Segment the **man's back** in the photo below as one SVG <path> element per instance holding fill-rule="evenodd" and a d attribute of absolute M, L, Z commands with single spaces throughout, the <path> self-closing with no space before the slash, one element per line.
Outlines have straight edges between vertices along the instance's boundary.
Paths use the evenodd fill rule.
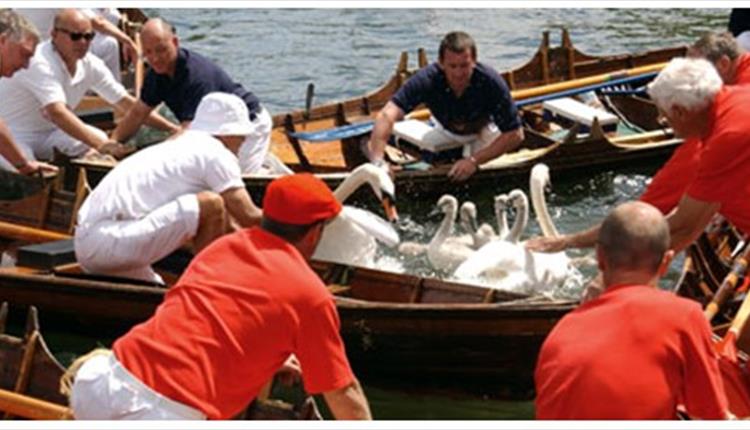
<path fill-rule="evenodd" d="M 120 162 L 102 181 L 85 201 L 78 214 L 78 224 L 93 223 L 103 219 L 137 219 L 184 194 L 193 194 L 203 191 L 212 191 L 220 193 L 230 188 L 243 186 L 237 158 L 222 143 L 205 133 L 194 131 L 186 131 L 180 136 L 142 150 Z"/>
<path fill-rule="evenodd" d="M 536 414 L 538 419 L 674 419 L 677 404 L 683 403 L 696 418 L 723 419 L 723 408 L 716 399 L 722 397 L 715 391 L 721 389 L 710 339 L 710 330 L 697 304 L 648 286 L 612 286 L 598 298 L 583 305 L 562 319 L 549 335 L 540 354 L 535 377 L 537 386 Z"/>
<path fill-rule="evenodd" d="M 113 348 L 117 357 L 137 378 L 163 395 L 201 410 L 210 418 L 227 418 L 239 411 L 273 375 L 291 353 L 295 353 L 302 366 L 305 386 L 308 392 L 317 393 L 344 386 L 353 379 L 338 332 L 338 320 L 333 299 L 299 252 L 288 242 L 258 227 L 225 236 L 213 243 L 195 258 L 176 286 L 170 289 L 155 316 L 117 341 Z"/>

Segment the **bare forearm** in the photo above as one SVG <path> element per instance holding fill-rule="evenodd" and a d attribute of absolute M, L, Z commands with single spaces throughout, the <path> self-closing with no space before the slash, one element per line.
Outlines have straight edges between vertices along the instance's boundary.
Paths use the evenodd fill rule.
<path fill-rule="evenodd" d="M 131 108 L 125 116 L 117 125 L 111 135 L 112 140 L 119 142 L 125 142 L 132 137 L 148 115 L 149 115 L 150 111 L 144 112 L 139 111 L 137 108 Z"/>
<path fill-rule="evenodd" d="M 8 161 L 12 165 L 17 168 L 24 166 L 27 162 L 25 157 L 16 144 L 10 131 L 3 121 L 0 120 L 0 155 Z"/>
<path fill-rule="evenodd" d="M 145 122 L 148 126 L 156 128 L 160 130 L 165 131 L 172 133 L 175 133 L 181 129 L 180 126 L 171 122 L 162 116 L 154 110 L 148 116 L 145 120 Z"/>
<path fill-rule="evenodd" d="M 489 145 L 473 154 L 474 159 L 476 160 L 477 164 L 481 164 L 490 161 L 499 156 L 517 149 L 520 145 L 524 138 L 523 128 L 518 128 L 518 129 L 503 133 L 494 141 Z"/>
<path fill-rule="evenodd" d="M 45 109 L 51 121 L 58 127 L 66 133 L 76 139 L 95 149 L 99 148 L 106 143 L 101 137 L 92 132 L 86 124 L 82 121 L 65 106 L 48 106 Z"/>
<path fill-rule="evenodd" d="M 564 236 L 565 248 L 589 248 L 595 246 L 597 242 L 601 225 L 600 223 L 586 230 Z"/>
<path fill-rule="evenodd" d="M 230 221 L 235 223 L 244 228 L 252 227 L 260 224 L 262 215 L 262 211 L 255 205 L 247 192 L 244 188 L 235 188 L 222 193 L 222 198 L 224 199 Z"/>
<path fill-rule="evenodd" d="M 379 114 L 375 123 L 371 136 L 369 147 L 370 153 L 372 160 L 379 160 L 384 158 L 385 147 L 393 129 L 394 123 L 387 115 Z"/>
<path fill-rule="evenodd" d="M 338 420 L 372 420 L 372 416 L 370 410 L 367 400 L 358 381 L 355 380 L 352 384 L 342 389 L 327 393 L 324 393 L 325 400 L 334 417 Z"/>

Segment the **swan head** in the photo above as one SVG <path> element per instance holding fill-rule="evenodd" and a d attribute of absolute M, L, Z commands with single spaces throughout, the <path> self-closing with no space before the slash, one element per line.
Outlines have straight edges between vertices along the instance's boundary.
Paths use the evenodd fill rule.
<path fill-rule="evenodd" d="M 499 194 L 494 197 L 494 209 L 496 213 L 501 213 L 505 211 L 509 207 L 509 203 L 510 199 L 508 194 Z"/>
<path fill-rule="evenodd" d="M 441 212 L 446 213 L 453 211 L 454 213 L 458 207 L 458 201 L 454 196 L 446 194 L 440 197 L 437 203 L 437 207 Z"/>
<path fill-rule="evenodd" d="M 508 195 L 508 199 L 511 203 L 513 207 L 517 210 L 521 208 L 528 208 L 528 198 L 526 194 L 523 190 L 519 189 L 513 189 Z"/>
<path fill-rule="evenodd" d="M 461 206 L 459 210 L 459 215 L 462 226 L 467 229 L 471 232 L 475 232 L 478 228 L 477 221 L 477 211 L 476 206 L 473 202 L 469 201 L 465 201 Z"/>
<path fill-rule="evenodd" d="M 377 198 L 381 201 L 386 217 L 389 221 L 394 222 L 398 220 L 398 216 L 395 204 L 395 185 L 387 171 L 370 163 L 364 163 L 353 170 L 344 181 L 334 192 L 334 193 L 341 203 L 357 189 L 365 183 L 369 184 Z"/>
<path fill-rule="evenodd" d="M 538 184 L 540 189 L 544 189 L 546 187 L 550 185 L 550 177 L 549 168 L 546 164 L 538 163 L 532 168 L 531 175 L 531 179 L 532 189 L 534 184 Z"/>

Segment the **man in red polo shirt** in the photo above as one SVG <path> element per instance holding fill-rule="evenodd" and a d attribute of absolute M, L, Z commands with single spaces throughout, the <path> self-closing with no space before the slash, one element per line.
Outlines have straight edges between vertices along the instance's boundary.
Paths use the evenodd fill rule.
<path fill-rule="evenodd" d="M 349 365 L 339 333 L 339 321 L 333 297 L 306 262 L 316 249 L 324 224 L 340 213 L 341 205 L 323 182 L 307 173 L 278 178 L 268 186 L 263 203 L 263 218 L 260 226 L 222 237 L 198 254 L 175 286 L 171 288 L 151 319 L 137 326 L 114 343 L 112 353 L 94 356 L 85 361 L 76 375 L 71 398 L 71 406 L 77 419 L 228 419 L 242 410 L 293 354 L 300 363 L 305 390 L 312 394 L 322 393 L 336 419 L 371 419 L 368 403 Z"/>
<path fill-rule="evenodd" d="M 646 203 L 630 202 L 617 207 L 602 223 L 597 248 L 597 257 L 606 287 L 604 293 L 568 314 L 554 327 L 542 346 L 535 373 L 537 419 L 636 419 L 640 420 L 675 419 L 678 405 L 683 405 L 690 416 L 703 419 L 722 419 L 727 417 L 727 403 L 711 338 L 711 329 L 703 315 L 699 304 L 657 289 L 658 278 L 667 270 L 673 254 L 668 248 L 670 240 L 669 227 L 659 211 Z"/>

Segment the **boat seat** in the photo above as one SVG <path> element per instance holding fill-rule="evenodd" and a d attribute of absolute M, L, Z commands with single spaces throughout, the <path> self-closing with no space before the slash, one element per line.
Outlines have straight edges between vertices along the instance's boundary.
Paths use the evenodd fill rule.
<path fill-rule="evenodd" d="M 289 132 L 288 135 L 297 139 L 315 143 L 335 141 L 363 135 L 370 133 L 374 125 L 374 121 L 368 121 L 346 125 L 328 129 L 319 130 L 308 132 Z"/>
<path fill-rule="evenodd" d="M 35 268 L 45 270 L 51 270 L 56 266 L 72 263 L 76 261 L 73 239 L 61 240 L 31 245 L 27 245 L 19 248 L 17 256 L 17 265 Z"/>
<path fill-rule="evenodd" d="M 560 118 L 561 117 L 571 122 L 580 124 L 590 129 L 596 119 L 605 132 L 616 131 L 617 125 L 620 122 L 618 117 L 604 110 L 593 107 L 569 97 L 565 97 L 543 102 L 543 109 L 546 115 Z"/>
<path fill-rule="evenodd" d="M 462 147 L 462 143 L 452 140 L 447 136 L 425 122 L 417 120 L 408 120 L 397 122 L 394 126 L 393 133 L 397 138 L 402 139 L 416 146 L 422 150 L 434 153 Z"/>

